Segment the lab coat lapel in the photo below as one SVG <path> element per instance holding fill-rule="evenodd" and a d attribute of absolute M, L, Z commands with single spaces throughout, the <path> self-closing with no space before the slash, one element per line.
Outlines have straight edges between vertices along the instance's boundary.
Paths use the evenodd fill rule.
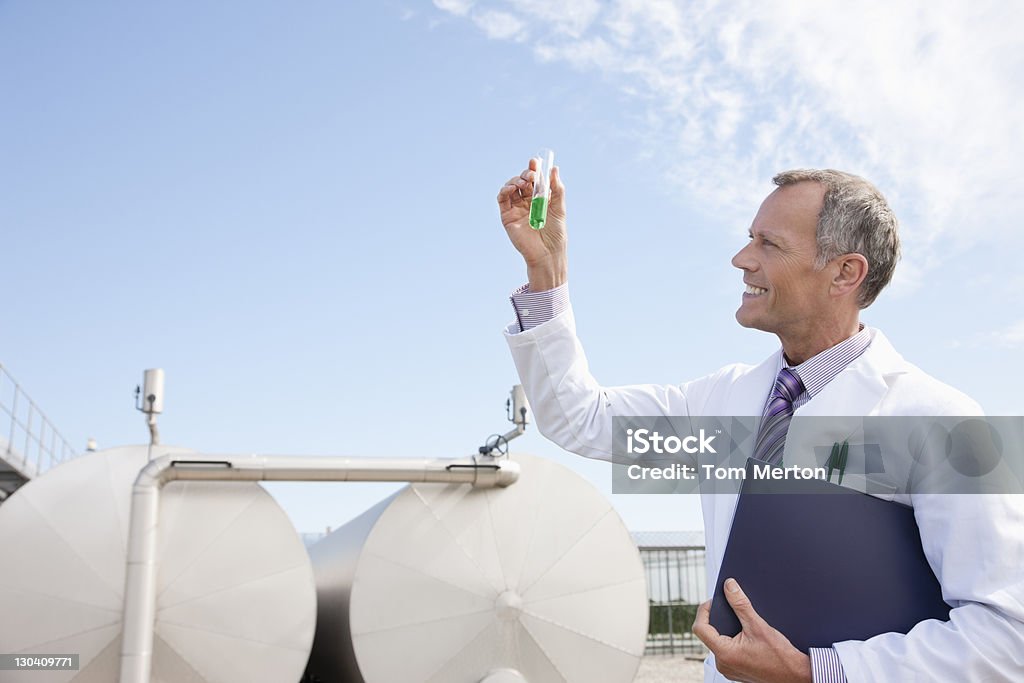
<path fill-rule="evenodd" d="M 755 416 L 760 417 L 781 365 L 781 348 L 762 362 L 737 378 L 731 386 L 729 395 L 719 411 L 708 411 L 707 414 L 726 416 Z"/>
<path fill-rule="evenodd" d="M 863 417 L 877 414 L 895 376 L 907 372 L 908 365 L 879 330 L 871 330 L 872 342 L 861 356 L 843 370 L 812 399 L 796 410 L 787 436 L 784 457 L 785 464 L 803 466 L 826 466 L 833 443 L 865 444 Z M 851 447 L 848 469 L 852 472 L 866 472 L 863 447 Z M 823 417 L 834 419 L 803 421 L 804 417 Z M 852 488 L 863 489 L 851 480 Z"/>
<path fill-rule="evenodd" d="M 879 330 L 871 329 L 871 343 L 862 355 L 842 371 L 813 398 L 795 412 L 795 416 L 864 416 L 877 414 L 879 404 L 887 392 L 893 377 L 907 371 L 907 363 Z"/>
<path fill-rule="evenodd" d="M 721 418 L 752 416 L 760 418 L 764 405 L 773 386 L 781 361 L 781 349 L 758 365 L 753 367 L 733 380 L 728 392 L 719 399 L 707 402 L 703 415 L 723 417 Z M 701 482 L 701 493 L 716 493 L 736 489 L 731 482 L 719 482 L 706 480 Z M 731 511 L 727 522 L 731 526 Z"/>
<path fill-rule="evenodd" d="M 716 416 L 760 416 L 781 364 L 781 349 L 758 365 L 736 378 L 731 385 L 729 393 L 718 401 L 709 401 L 704 414 Z M 738 497 L 735 493 L 715 493 L 713 482 L 702 482 L 701 502 L 706 524 L 706 550 L 709 560 L 707 565 L 709 590 L 714 586 L 730 532 Z M 735 488 L 724 484 L 724 488 Z"/>

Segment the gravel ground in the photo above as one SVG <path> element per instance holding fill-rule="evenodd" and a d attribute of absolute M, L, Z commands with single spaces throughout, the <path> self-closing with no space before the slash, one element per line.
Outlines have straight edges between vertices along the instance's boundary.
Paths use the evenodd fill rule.
<path fill-rule="evenodd" d="M 700 683 L 703 679 L 703 662 L 690 660 L 680 656 L 648 656 L 643 658 L 636 677 L 633 683 Z"/>

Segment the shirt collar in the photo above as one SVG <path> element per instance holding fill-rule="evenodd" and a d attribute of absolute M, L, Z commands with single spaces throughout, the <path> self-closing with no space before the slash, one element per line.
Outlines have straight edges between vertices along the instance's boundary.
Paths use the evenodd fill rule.
<path fill-rule="evenodd" d="M 819 353 L 796 366 L 789 364 L 781 353 L 782 367 L 788 367 L 796 373 L 803 383 L 809 398 L 813 397 L 818 393 L 845 368 L 862 354 L 870 346 L 871 339 L 869 330 L 861 323 L 857 333 L 843 341 Z"/>

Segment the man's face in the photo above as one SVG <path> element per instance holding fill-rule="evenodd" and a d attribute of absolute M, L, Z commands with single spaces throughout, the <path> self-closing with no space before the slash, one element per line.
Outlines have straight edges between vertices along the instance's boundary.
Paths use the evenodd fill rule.
<path fill-rule="evenodd" d="M 816 324 L 824 323 L 836 302 L 829 297 L 831 273 L 829 268 L 815 270 L 817 220 L 822 206 L 825 188 L 816 182 L 802 182 L 777 189 L 764 200 L 750 228 L 750 242 L 733 257 L 732 264 L 744 271 L 743 280 L 747 285 L 735 317 L 741 325 L 777 334 L 783 341 L 807 338 L 813 333 Z"/>

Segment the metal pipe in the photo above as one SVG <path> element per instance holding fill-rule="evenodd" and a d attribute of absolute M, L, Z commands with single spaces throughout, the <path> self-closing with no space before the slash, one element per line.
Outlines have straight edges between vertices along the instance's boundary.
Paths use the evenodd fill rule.
<path fill-rule="evenodd" d="M 489 441 L 479 448 L 479 453 L 483 455 L 489 455 L 496 450 L 500 451 L 502 442 L 504 442 L 507 448 L 508 441 L 525 433 L 525 424 L 517 424 L 516 427 L 503 435 L 494 435 L 494 441 Z"/>
<path fill-rule="evenodd" d="M 508 459 L 480 456 L 462 459 L 319 457 L 277 456 L 211 456 L 185 460 L 177 456 L 165 455 L 149 462 L 140 472 L 133 486 L 127 556 L 120 673 L 120 683 L 148 683 L 150 679 L 156 608 L 157 571 L 156 560 L 160 491 L 165 484 L 175 480 L 230 481 L 348 481 L 467 483 L 484 488 L 509 486 L 519 478 L 519 464 Z"/>
<path fill-rule="evenodd" d="M 159 445 L 159 433 L 155 414 L 149 413 L 147 422 L 151 437 L 150 445 Z"/>

